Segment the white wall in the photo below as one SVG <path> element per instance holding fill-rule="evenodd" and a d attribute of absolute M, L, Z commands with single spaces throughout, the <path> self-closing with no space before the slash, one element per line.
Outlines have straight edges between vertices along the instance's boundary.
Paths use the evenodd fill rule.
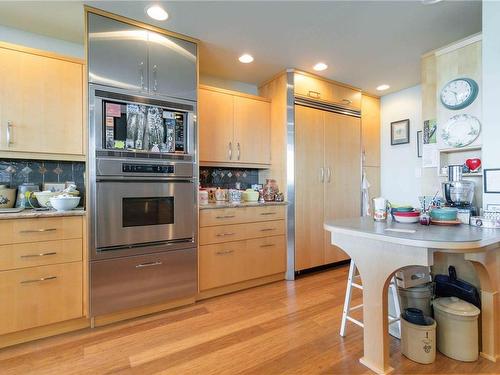
<path fill-rule="evenodd" d="M 499 94 L 500 83 L 500 2 L 490 1 L 483 1 L 483 47 L 482 51 L 483 77 L 483 90 L 482 94 L 483 98 L 483 121 L 482 125 L 483 139 L 482 159 L 484 168 L 500 168 L 500 120 L 498 114 L 498 108 L 500 101 L 500 92 Z M 488 204 L 500 204 L 500 194 L 483 193 L 483 203 L 485 209 Z"/>
<path fill-rule="evenodd" d="M 401 91 L 381 97 L 381 195 L 394 204 L 411 204 L 418 207 L 419 203 L 418 198 L 421 193 L 421 158 L 417 158 L 416 134 L 417 130 L 422 130 L 421 109 L 421 86 L 417 85 Z M 404 119 L 410 119 L 410 144 L 390 146 L 390 123 Z"/>
<path fill-rule="evenodd" d="M 77 58 L 84 58 L 84 49 L 83 42 L 81 45 L 33 33 L 1 25 L 0 26 L 0 41 L 16 44 L 37 49 L 39 49 Z"/>

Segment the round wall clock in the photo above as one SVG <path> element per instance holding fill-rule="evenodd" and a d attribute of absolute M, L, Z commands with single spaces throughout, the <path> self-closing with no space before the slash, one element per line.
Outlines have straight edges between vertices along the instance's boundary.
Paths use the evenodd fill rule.
<path fill-rule="evenodd" d="M 476 98 L 479 92 L 478 85 L 473 79 L 465 78 L 458 78 L 447 83 L 441 90 L 440 99 L 443 106 L 449 109 L 454 110 L 462 109 L 470 105 Z"/>

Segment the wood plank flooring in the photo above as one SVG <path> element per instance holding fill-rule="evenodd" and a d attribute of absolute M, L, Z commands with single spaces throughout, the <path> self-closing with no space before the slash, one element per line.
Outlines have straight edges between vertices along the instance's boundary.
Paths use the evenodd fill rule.
<path fill-rule="evenodd" d="M 357 361 L 362 355 L 362 329 L 352 325 L 348 327 L 346 339 L 338 335 L 348 267 L 344 266 L 339 268 L 301 277 L 295 282 L 279 282 L 203 301 L 188 307 L 95 329 L 88 329 L 0 350 L 0 375 L 38 374 L 142 374 L 201 374 L 205 375 L 246 374 L 372 374 Z M 391 364 L 395 369 L 395 374 L 500 374 L 500 365 L 482 359 L 473 363 L 462 363 L 438 354 L 438 360 L 432 365 L 419 365 L 401 356 L 398 340 L 391 339 Z M 361 303 L 360 293 L 355 292 L 353 304 Z"/>

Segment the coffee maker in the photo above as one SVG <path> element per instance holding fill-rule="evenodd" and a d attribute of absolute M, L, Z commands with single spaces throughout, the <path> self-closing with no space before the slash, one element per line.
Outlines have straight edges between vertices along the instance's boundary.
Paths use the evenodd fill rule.
<path fill-rule="evenodd" d="M 475 186 L 474 182 L 462 179 L 462 165 L 448 165 L 448 181 L 442 183 L 443 196 L 445 200 L 445 205 L 448 207 L 454 207 L 458 209 L 458 218 L 462 223 L 469 224 L 471 215 L 475 217 L 477 210 L 473 205 L 474 192 Z"/>

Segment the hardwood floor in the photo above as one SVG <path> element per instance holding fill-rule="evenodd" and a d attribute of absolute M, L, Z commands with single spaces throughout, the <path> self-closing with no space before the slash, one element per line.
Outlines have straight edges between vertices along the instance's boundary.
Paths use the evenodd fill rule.
<path fill-rule="evenodd" d="M 341 338 L 338 334 L 348 267 L 344 267 L 302 277 L 294 282 L 279 282 L 203 301 L 188 307 L 95 329 L 88 329 L 0 350 L 0 374 L 65 374 L 204 374 L 372 374 L 357 361 L 362 355 L 362 328 L 349 325 L 346 338 Z M 438 360 L 433 365 L 419 365 L 400 355 L 398 339 L 391 340 L 391 364 L 395 369 L 395 374 L 500 374 L 500 365 L 482 359 L 473 363 L 462 363 L 438 354 Z M 361 303 L 360 294 L 356 291 L 353 304 Z"/>

